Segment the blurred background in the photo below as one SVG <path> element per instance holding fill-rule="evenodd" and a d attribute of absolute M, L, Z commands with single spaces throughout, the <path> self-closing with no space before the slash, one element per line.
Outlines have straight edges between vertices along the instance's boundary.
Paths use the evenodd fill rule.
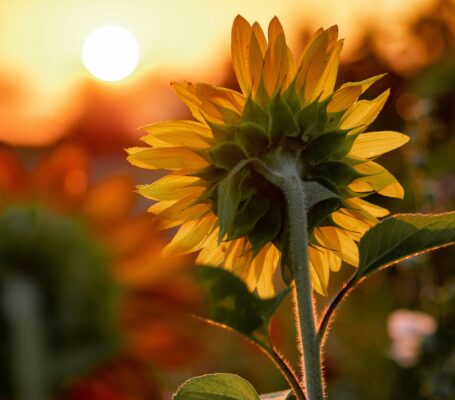
<path fill-rule="evenodd" d="M 262 355 L 235 335 L 206 325 L 190 316 L 204 311 L 204 299 L 192 276 L 192 258 L 162 258 L 159 254 L 169 235 L 146 210 L 149 204 L 134 193 L 134 185 L 149 182 L 159 176 L 159 172 L 142 171 L 126 163 L 124 148 L 140 144 L 138 126 L 168 119 L 189 118 L 189 114 L 173 93 L 169 81 L 185 79 L 237 88 L 230 61 L 230 28 L 237 13 L 265 27 L 274 14 L 280 18 L 292 50 L 300 51 L 317 27 L 338 24 L 341 36 L 346 38 L 338 82 L 361 80 L 386 71 L 388 75 L 368 92 L 371 98 L 388 86 L 392 88 L 392 96 L 372 130 L 399 130 L 413 138 L 405 148 L 383 157 L 383 162 L 405 186 L 405 200 L 372 199 L 396 212 L 441 212 L 453 209 L 455 198 L 455 3 L 450 0 L 412 0 L 371 2 L 346 0 L 334 4 L 329 0 L 235 1 L 78 0 L 0 1 L 0 399 L 52 399 L 168 399 L 182 381 L 197 374 L 226 371 L 242 375 L 263 392 L 285 389 L 285 382 Z M 351 294 L 339 311 L 326 349 L 329 398 L 339 400 L 374 399 L 455 399 L 455 253 L 452 247 L 408 261 L 376 275 Z M 290 304 L 284 304 L 273 323 L 273 338 L 289 359 L 295 360 Z M 332 294 L 353 271 L 348 266 L 331 280 Z M 321 309 L 328 299 L 317 298 Z"/>

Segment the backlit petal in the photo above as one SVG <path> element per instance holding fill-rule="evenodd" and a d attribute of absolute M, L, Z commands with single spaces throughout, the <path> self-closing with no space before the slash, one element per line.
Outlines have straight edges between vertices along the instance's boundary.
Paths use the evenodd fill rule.
<path fill-rule="evenodd" d="M 194 172 L 207 166 L 209 164 L 203 158 L 189 149 L 184 147 L 162 148 L 143 148 L 137 147 L 128 149 L 129 156 L 128 161 L 132 164 L 145 169 L 164 169 L 176 171 L 179 170 L 184 173 Z"/>
<path fill-rule="evenodd" d="M 338 256 L 348 263 L 357 267 L 359 258 L 357 245 L 344 231 L 338 228 L 326 226 L 326 227 L 315 228 L 314 232 L 316 240 L 325 248 L 336 252 Z"/>
<path fill-rule="evenodd" d="M 340 125 L 340 129 L 352 129 L 356 132 L 363 130 L 374 121 L 382 109 L 389 95 L 390 91 L 388 88 L 387 90 L 373 100 L 361 100 L 356 102 L 346 111 L 341 120 Z"/>
<path fill-rule="evenodd" d="M 392 174 L 380 165 L 372 161 L 369 161 L 365 163 L 355 165 L 354 169 L 363 174 L 368 174 L 370 175 L 358 179 L 353 182 L 362 181 L 366 182 L 370 185 L 380 194 L 390 197 L 403 198 L 404 196 L 404 191 L 402 187 Z"/>
<path fill-rule="evenodd" d="M 328 112 L 336 112 L 343 111 L 350 107 L 358 98 L 362 94 L 374 83 L 383 77 L 386 74 L 381 74 L 362 81 L 356 82 L 349 82 L 342 85 L 334 94 L 327 108 Z"/>
<path fill-rule="evenodd" d="M 188 221 L 181 225 L 181 226 L 169 244 L 166 245 L 163 250 L 163 256 L 174 255 L 174 256 L 186 254 L 197 251 L 203 246 L 204 242 L 208 238 L 215 223 L 216 218 L 212 213 L 200 219 Z"/>
<path fill-rule="evenodd" d="M 381 131 L 377 132 L 372 132 L 361 134 L 357 137 L 348 155 L 363 158 L 368 158 L 375 157 L 395 149 L 405 144 L 410 138 L 402 133 L 391 131 Z"/>
<path fill-rule="evenodd" d="M 152 200 L 165 201 L 177 200 L 188 195 L 192 194 L 196 197 L 203 192 L 204 188 L 203 186 L 195 186 L 196 182 L 200 182 L 200 179 L 192 176 L 176 175 L 167 175 L 150 184 L 138 186 L 138 193 Z"/>
<path fill-rule="evenodd" d="M 251 26 L 244 18 L 239 15 L 235 19 L 233 25 L 231 37 L 231 52 L 234 71 L 242 91 L 245 95 L 249 94 L 251 87 L 251 78 L 249 64 L 249 43 L 251 35 Z"/>
<path fill-rule="evenodd" d="M 209 143 L 212 134 L 207 125 L 193 121 L 167 121 L 146 126 L 139 128 L 149 133 L 141 139 L 152 147 L 181 147 L 206 148 L 210 146 Z"/>

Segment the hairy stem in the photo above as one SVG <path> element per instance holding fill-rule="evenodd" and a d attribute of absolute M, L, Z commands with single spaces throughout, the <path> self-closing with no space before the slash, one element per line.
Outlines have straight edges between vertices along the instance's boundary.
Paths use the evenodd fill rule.
<path fill-rule="evenodd" d="M 259 341 L 253 340 L 259 347 L 271 360 L 277 367 L 283 375 L 291 387 L 297 399 L 298 400 L 307 400 L 304 392 L 294 371 L 282 357 L 277 352 L 273 347 L 266 346 L 266 345 Z"/>
<path fill-rule="evenodd" d="M 289 253 L 294 275 L 297 303 L 298 328 L 303 348 L 304 379 L 308 400 L 323 400 L 323 382 L 319 342 L 316 333 L 314 311 L 312 297 L 312 290 L 309 267 L 308 252 L 308 231 L 306 200 L 302 182 L 295 168 L 283 168 L 280 186 L 285 196 L 288 208 L 289 226 Z"/>

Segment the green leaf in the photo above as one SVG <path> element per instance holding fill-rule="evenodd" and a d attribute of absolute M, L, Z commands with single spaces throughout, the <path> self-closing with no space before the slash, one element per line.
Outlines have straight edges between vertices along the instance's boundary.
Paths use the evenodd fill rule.
<path fill-rule="evenodd" d="M 249 291 L 244 282 L 236 276 L 230 272 L 221 268 L 205 267 L 200 267 L 197 271 L 197 275 L 200 282 L 204 285 L 208 292 L 210 307 L 210 315 L 209 320 L 229 327 L 251 338 L 268 337 L 268 324 L 273 314 L 280 304 L 288 294 L 290 290 L 285 290 L 281 292 L 275 297 L 266 299 L 261 299 Z"/>
<path fill-rule="evenodd" d="M 237 375 L 226 373 L 216 373 L 204 375 L 190 379 L 180 386 L 174 395 L 172 400 L 260 400 L 259 396 L 254 388 L 249 382 Z"/>
<path fill-rule="evenodd" d="M 455 211 L 441 214 L 398 214 L 385 219 L 368 231 L 362 238 L 359 244 L 360 260 L 357 275 L 359 279 L 379 269 L 396 263 L 404 259 L 455 243 Z"/>
<path fill-rule="evenodd" d="M 229 228 L 234 218 L 239 205 L 242 200 L 242 194 L 241 190 L 242 182 L 246 177 L 249 171 L 241 171 L 249 162 L 248 160 L 243 160 L 236 165 L 232 170 L 218 185 L 217 215 L 219 222 L 219 240 L 222 240 L 225 234 Z"/>

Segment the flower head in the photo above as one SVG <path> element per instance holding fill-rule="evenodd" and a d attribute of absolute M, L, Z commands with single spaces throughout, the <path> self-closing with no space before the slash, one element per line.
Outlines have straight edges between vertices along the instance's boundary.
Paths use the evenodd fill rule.
<path fill-rule="evenodd" d="M 140 194 L 158 202 L 150 207 L 151 212 L 160 216 L 166 228 L 181 226 L 165 250 L 179 254 L 200 251 L 197 261 L 204 264 L 221 265 L 244 278 L 251 289 L 256 289 L 261 296 L 273 295 L 273 278 L 286 242 L 287 229 L 285 203 L 281 191 L 256 170 L 255 161 L 268 164 L 277 152 L 288 151 L 297 156 L 302 181 L 317 181 L 337 196 L 314 205 L 309 211 L 310 237 L 309 255 L 313 287 L 320 293 L 326 293 L 330 270 L 337 271 L 343 261 L 355 266 L 359 263 L 357 242 L 366 230 L 377 223 L 377 218 L 388 214 L 387 210 L 361 199 L 372 193 L 401 198 L 403 193 L 402 187 L 390 173 L 372 159 L 407 142 L 408 137 L 400 133 L 388 131 L 363 133 L 383 108 L 389 94 L 388 90 L 372 100 L 358 99 L 381 75 L 359 82 L 346 83 L 334 91 L 343 40 L 337 40 L 337 27 L 317 31 L 297 61 L 287 46 L 283 30 L 277 17 L 270 22 L 267 38 L 257 22 L 252 25 L 238 15 L 232 28 L 232 61 L 241 92 L 199 83 L 174 83 L 176 93 L 189 108 L 196 121 L 170 121 L 143 127 L 148 134 L 142 139 L 150 146 L 129 149 L 129 162 L 144 168 L 169 170 L 169 174 L 151 184 L 139 187 Z M 286 270 L 286 257 L 281 256 L 281 264 Z"/>

